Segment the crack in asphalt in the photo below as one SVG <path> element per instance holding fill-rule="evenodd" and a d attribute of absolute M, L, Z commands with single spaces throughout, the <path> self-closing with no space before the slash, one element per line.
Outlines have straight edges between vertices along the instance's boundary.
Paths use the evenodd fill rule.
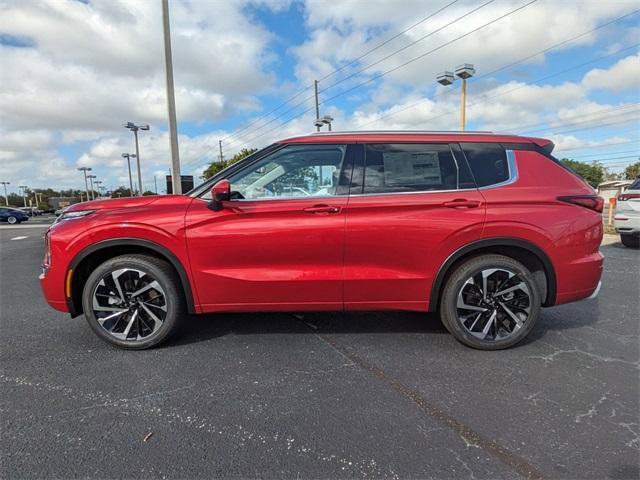
<path fill-rule="evenodd" d="M 379 367 L 372 364 L 357 354 L 349 347 L 338 342 L 332 338 L 319 332 L 316 326 L 300 320 L 323 342 L 341 355 L 390 386 L 404 397 L 412 402 L 424 413 L 430 417 L 442 423 L 455 433 L 468 445 L 473 445 L 479 447 L 492 456 L 513 469 L 524 478 L 532 480 L 542 480 L 545 476 L 540 469 L 528 461 L 489 438 L 481 434 L 462 422 L 458 420 L 437 406 L 427 401 L 416 391 L 410 388 Z"/>

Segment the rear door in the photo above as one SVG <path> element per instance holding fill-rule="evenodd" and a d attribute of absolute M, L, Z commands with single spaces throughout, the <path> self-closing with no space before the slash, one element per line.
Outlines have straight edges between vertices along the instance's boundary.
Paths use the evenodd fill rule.
<path fill-rule="evenodd" d="M 345 310 L 382 309 L 427 310 L 431 286 L 439 268 L 452 251 L 481 237 L 485 214 L 485 201 L 477 189 L 458 146 L 445 143 L 403 143 L 399 144 L 368 144 L 360 146 L 360 154 L 353 175 L 346 220 L 345 243 Z"/>

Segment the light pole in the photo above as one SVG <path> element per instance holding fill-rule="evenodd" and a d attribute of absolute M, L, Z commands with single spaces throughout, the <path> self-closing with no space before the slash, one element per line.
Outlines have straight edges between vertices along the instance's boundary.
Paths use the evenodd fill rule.
<path fill-rule="evenodd" d="M 451 85 L 455 80 L 455 75 L 460 78 L 462 82 L 461 89 L 460 125 L 460 130 L 464 132 L 466 124 L 466 80 L 475 74 L 475 69 L 474 65 L 465 63 L 456 67 L 455 73 L 448 71 L 443 72 L 437 75 L 436 80 L 441 84 L 445 86 Z"/>
<path fill-rule="evenodd" d="M 10 182 L 9 182 L 4 181 L 0 182 L 4 187 L 5 198 L 5 202 L 6 206 L 9 206 L 7 190 L 7 185 L 11 184 L 10 183 Z"/>
<path fill-rule="evenodd" d="M 29 187 L 25 185 L 21 185 L 20 184 L 19 189 L 22 189 L 23 192 L 22 192 L 24 204 L 24 207 L 27 207 L 26 200 L 26 191 L 28 188 Z"/>
<path fill-rule="evenodd" d="M 131 170 L 130 158 L 136 158 L 136 154 L 122 153 L 122 157 L 127 159 L 128 165 L 129 180 L 130 186 L 130 192 L 131 196 L 135 196 L 134 195 Z"/>
<path fill-rule="evenodd" d="M 84 174 L 85 188 L 87 196 L 87 202 L 89 199 L 89 189 L 87 179 L 87 171 L 91 171 L 92 169 L 89 167 L 81 167 L 76 170 L 83 171 Z"/>
<path fill-rule="evenodd" d="M 150 127 L 147 125 L 137 125 L 132 122 L 128 122 L 125 124 L 123 124 L 124 127 L 130 130 L 134 133 L 136 152 L 136 156 L 137 166 L 139 194 L 141 196 L 143 191 L 139 152 L 138 134 L 138 130 L 143 130 L 148 131 Z"/>
<path fill-rule="evenodd" d="M 93 182 L 98 190 L 98 197 L 102 196 L 101 195 L 101 185 L 103 182 L 99 180 L 95 180 L 97 181 Z"/>
<path fill-rule="evenodd" d="M 94 176 L 96 175 L 88 175 L 87 177 L 90 181 L 90 188 L 91 196 L 91 200 L 93 200 L 95 199 L 93 183 L 93 179 L 98 177 Z"/>

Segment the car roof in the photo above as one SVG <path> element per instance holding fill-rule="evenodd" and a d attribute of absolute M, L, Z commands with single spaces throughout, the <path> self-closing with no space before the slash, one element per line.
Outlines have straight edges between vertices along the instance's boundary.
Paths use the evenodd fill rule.
<path fill-rule="evenodd" d="M 440 131 L 341 131 L 337 132 L 319 132 L 282 139 L 278 143 L 323 143 L 346 142 L 350 143 L 365 142 L 482 142 L 505 143 L 533 143 L 542 147 L 551 144 L 550 140 L 532 137 L 526 137 L 510 134 L 503 134 L 485 131 L 466 131 L 462 132 Z"/>

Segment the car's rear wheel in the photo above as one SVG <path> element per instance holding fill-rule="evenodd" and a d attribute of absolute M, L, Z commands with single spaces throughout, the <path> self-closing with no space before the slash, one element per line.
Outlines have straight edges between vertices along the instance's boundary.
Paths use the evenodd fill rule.
<path fill-rule="evenodd" d="M 14 216 L 9 216 L 7 219 L 8 223 L 10 224 L 14 224 L 19 223 L 16 217 Z"/>
<path fill-rule="evenodd" d="M 626 234 L 622 234 L 620 235 L 622 244 L 627 247 L 636 249 L 640 248 L 640 236 Z"/>
<path fill-rule="evenodd" d="M 473 258 L 458 265 L 447 280 L 440 303 L 440 313 L 443 324 L 456 339 L 468 346 L 479 349 L 494 350 L 511 347 L 526 337 L 533 327 L 540 313 L 541 301 L 539 290 L 531 273 L 526 267 L 512 258 L 500 255 L 489 254 Z"/>
<path fill-rule="evenodd" d="M 181 318 L 185 314 L 184 297 L 176 273 L 169 264 L 156 258 L 143 255 L 127 255 L 110 259 L 100 265 L 91 273 L 84 286 L 82 299 L 84 314 L 90 326 L 99 337 L 111 344 L 128 349 L 143 349 L 155 346 L 168 339 L 176 330 Z"/>

